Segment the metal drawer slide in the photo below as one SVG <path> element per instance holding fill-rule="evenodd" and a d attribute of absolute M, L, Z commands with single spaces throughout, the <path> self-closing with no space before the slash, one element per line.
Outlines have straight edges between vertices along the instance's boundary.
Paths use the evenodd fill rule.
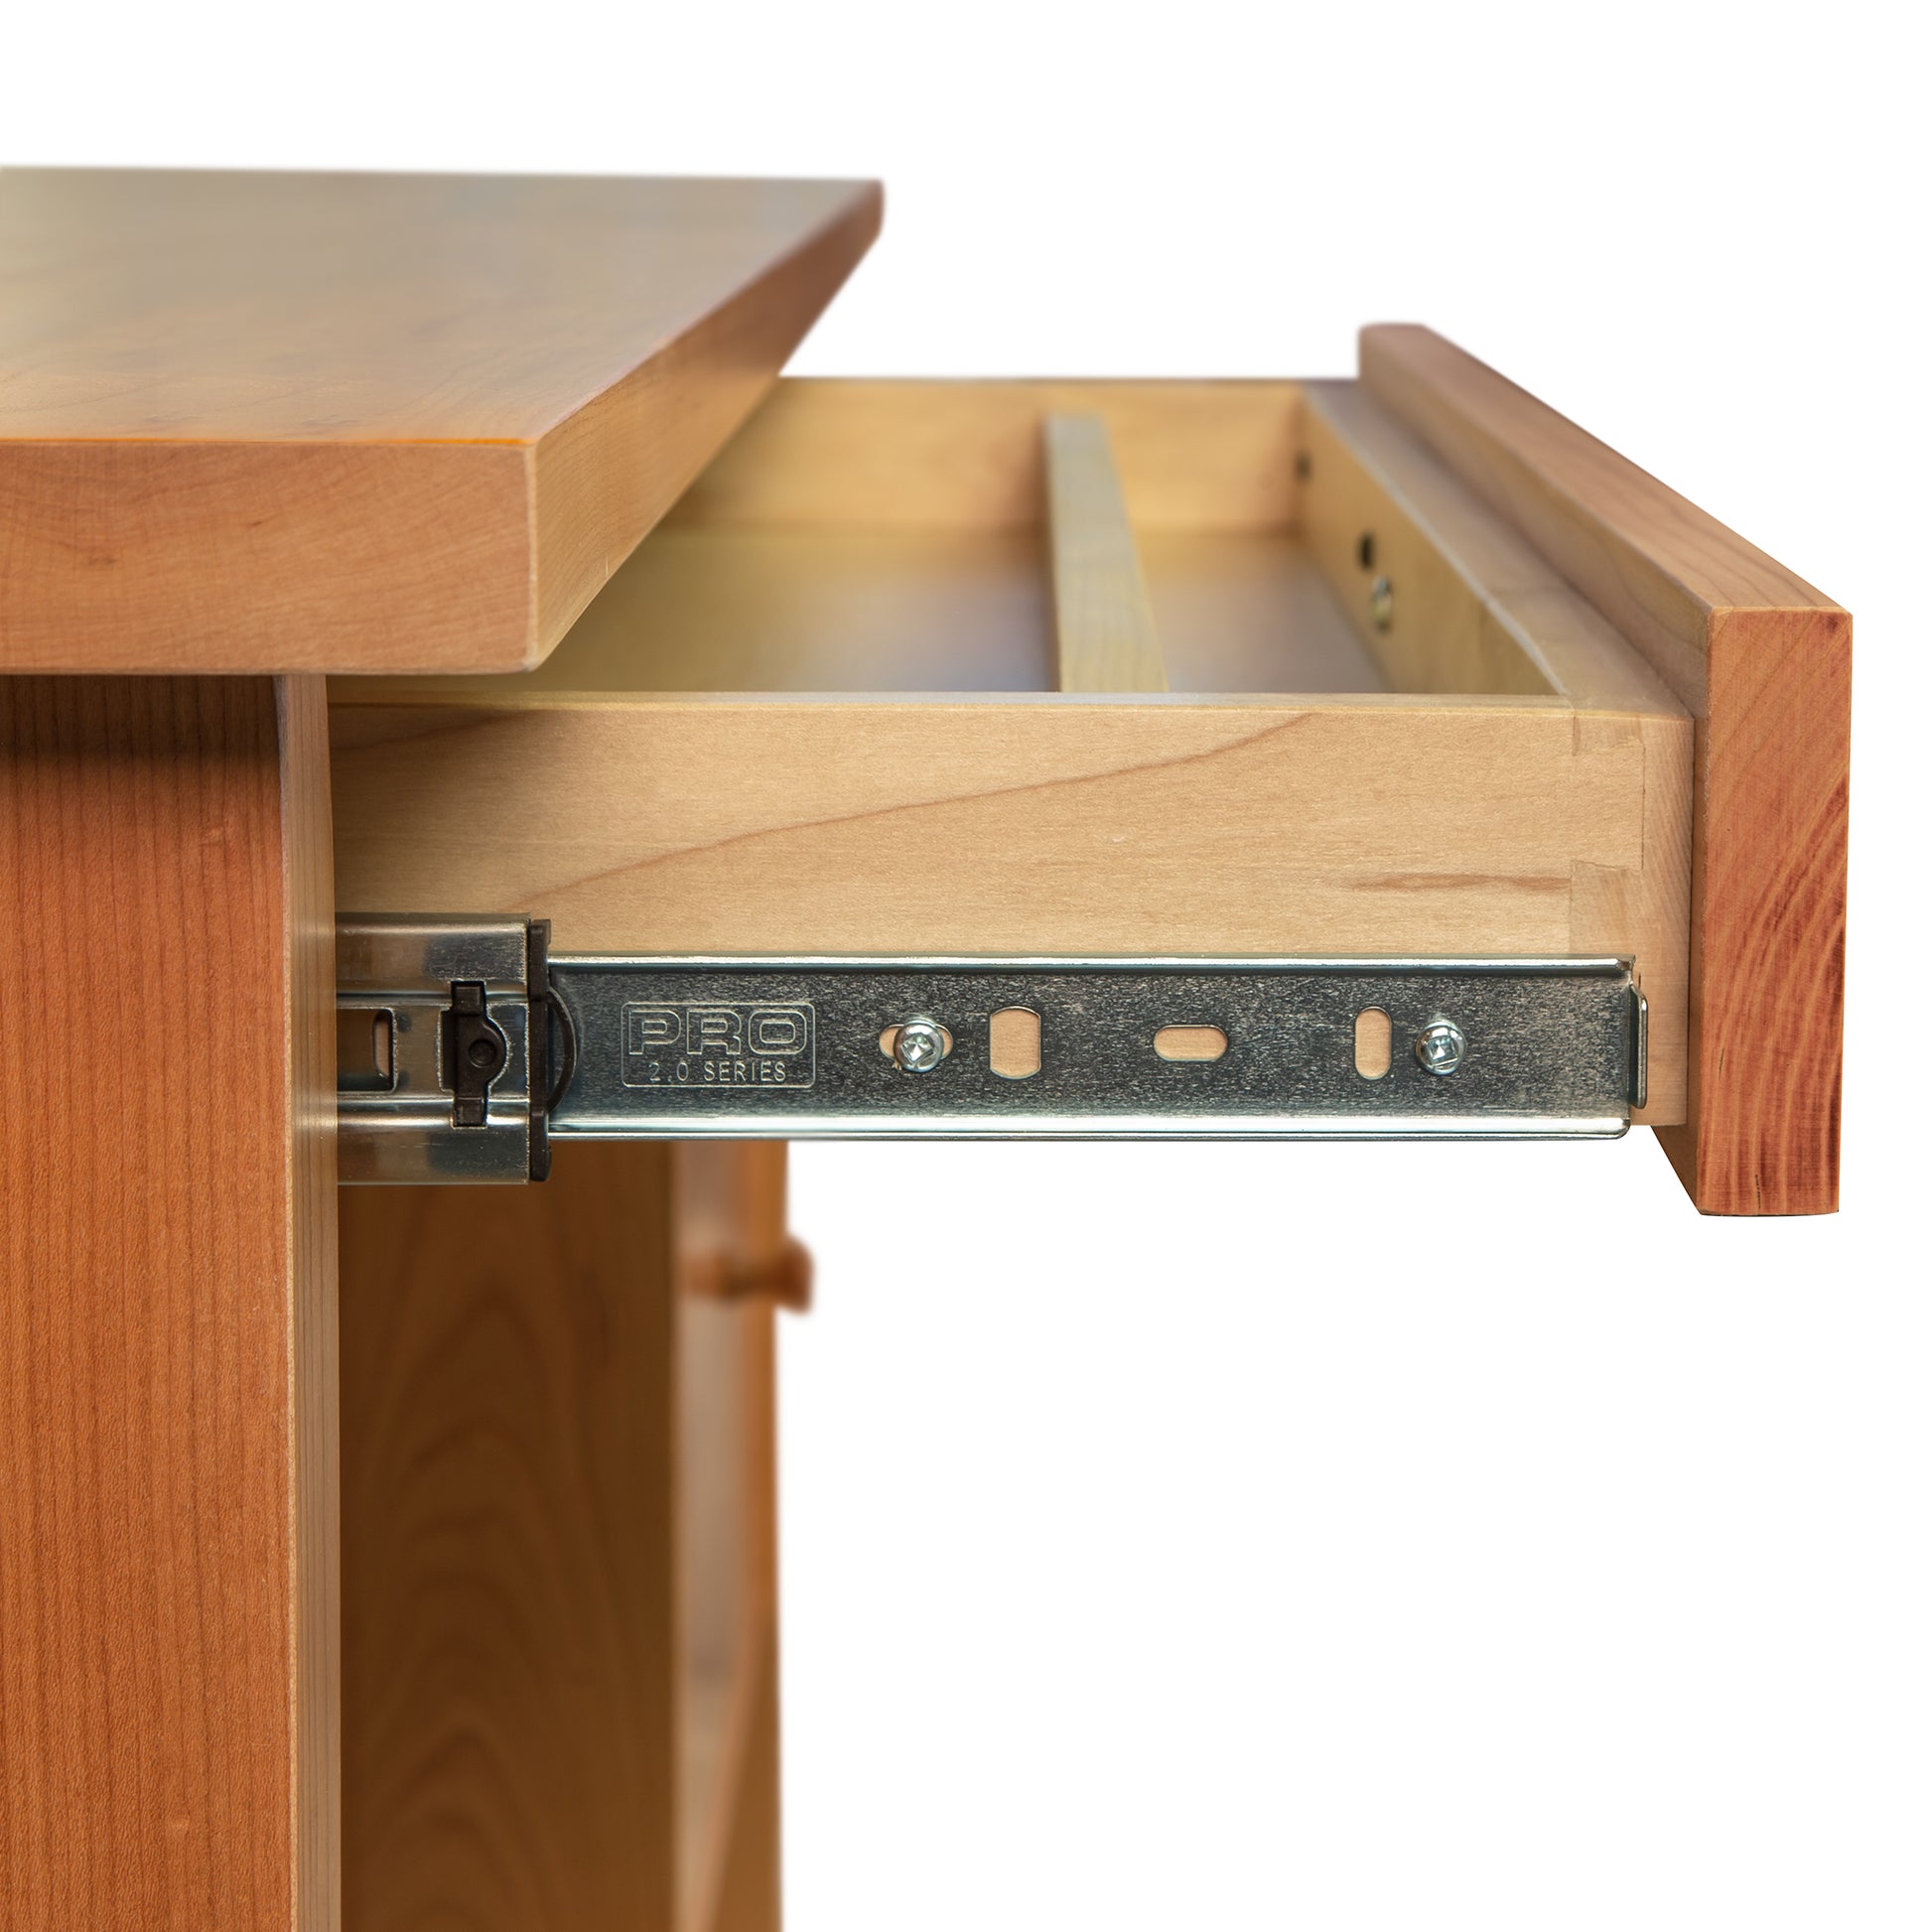
<path fill-rule="evenodd" d="M 342 1172 L 345 1180 L 510 1180 L 542 1176 L 550 1141 L 575 1138 L 1611 1138 L 1624 1133 L 1644 1082 L 1644 1008 L 1627 960 L 1149 959 L 810 959 L 547 956 L 543 921 L 346 920 L 339 929 Z"/>

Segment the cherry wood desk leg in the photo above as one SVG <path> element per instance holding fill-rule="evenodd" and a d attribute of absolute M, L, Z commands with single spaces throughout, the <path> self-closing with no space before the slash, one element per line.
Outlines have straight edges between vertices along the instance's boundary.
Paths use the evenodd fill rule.
<path fill-rule="evenodd" d="M 339 1923 L 335 1418 L 334 919 L 325 699 L 321 678 L 107 679 L 0 678 L 0 1921 L 12 1932 L 112 1928 L 334 1932 Z"/>
<path fill-rule="evenodd" d="M 798 1257 L 783 1236 L 783 1148 L 561 1144 L 549 1181 L 532 1187 L 351 1188 L 343 1190 L 345 1898 L 348 1932 L 396 1932 L 459 1922 L 474 1932 L 775 1931 L 778 1905 L 771 1294 L 799 1287 Z"/>

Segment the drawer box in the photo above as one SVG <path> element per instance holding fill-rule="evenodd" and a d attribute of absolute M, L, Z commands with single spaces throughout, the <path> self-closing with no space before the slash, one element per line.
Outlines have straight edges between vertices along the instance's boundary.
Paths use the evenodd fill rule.
<path fill-rule="evenodd" d="M 339 902 L 372 913 L 456 906 L 546 915 L 559 951 L 774 954 L 1630 956 L 1650 1008 L 1648 1122 L 1685 1119 L 1693 720 L 1653 669 L 1552 567 L 1357 383 L 791 382 L 779 388 L 621 568 L 547 661 L 527 675 L 334 680 L 331 693 Z M 1161 689 L 1083 689 L 1064 634 L 1134 580 Z M 1102 462 L 1097 480 L 1050 446 L 1067 425 Z"/>
<path fill-rule="evenodd" d="M 1696 1201 L 1715 1212 L 1815 1212 L 1837 1203 L 1851 619 L 1810 585 L 1482 364 L 1419 327 L 1367 329 L 1355 382 L 771 383 L 879 227 L 873 185 L 48 174 L 10 176 L 10 247 L 43 301 L 13 318 L 0 441 L 0 664 L 12 673 L 275 677 L 291 757 L 334 674 L 333 813 L 340 910 L 548 917 L 560 950 L 1114 955 L 1629 958 L 1650 1007 L 1648 1108 Z"/>

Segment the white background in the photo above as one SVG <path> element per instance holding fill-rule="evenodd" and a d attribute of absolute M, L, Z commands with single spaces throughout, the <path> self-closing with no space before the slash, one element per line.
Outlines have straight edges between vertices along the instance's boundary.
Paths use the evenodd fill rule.
<path fill-rule="evenodd" d="M 6 9 L 0 146 L 8 160 L 884 176 L 888 232 L 795 364 L 813 372 L 1341 373 L 1362 321 L 1426 319 L 1626 452 L 1851 606 L 1860 620 L 1844 1213 L 1812 1222 L 1701 1222 L 1647 1133 L 1606 1149 L 806 1149 L 795 1160 L 795 1219 L 820 1259 L 821 1305 L 784 1339 L 787 1878 L 792 1932 L 1039 1927 L 1922 1928 L 1932 1921 L 1932 1331 L 1921 1226 L 1931 1033 L 1922 918 L 1925 786 L 1926 118 L 1905 7 L 975 7 L 169 6 Z"/>

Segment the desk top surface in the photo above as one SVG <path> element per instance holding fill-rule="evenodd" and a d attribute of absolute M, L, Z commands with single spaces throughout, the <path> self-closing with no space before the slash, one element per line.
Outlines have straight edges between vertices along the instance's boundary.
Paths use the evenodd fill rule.
<path fill-rule="evenodd" d="M 20 170 L 0 178 L 0 670 L 509 669 L 539 660 L 615 567 L 737 427 L 878 231 L 879 189 L 853 183 Z"/>
<path fill-rule="evenodd" d="M 849 183 L 12 170 L 0 173 L 0 437 L 532 441 L 668 345 L 844 213 L 862 192 Z"/>

